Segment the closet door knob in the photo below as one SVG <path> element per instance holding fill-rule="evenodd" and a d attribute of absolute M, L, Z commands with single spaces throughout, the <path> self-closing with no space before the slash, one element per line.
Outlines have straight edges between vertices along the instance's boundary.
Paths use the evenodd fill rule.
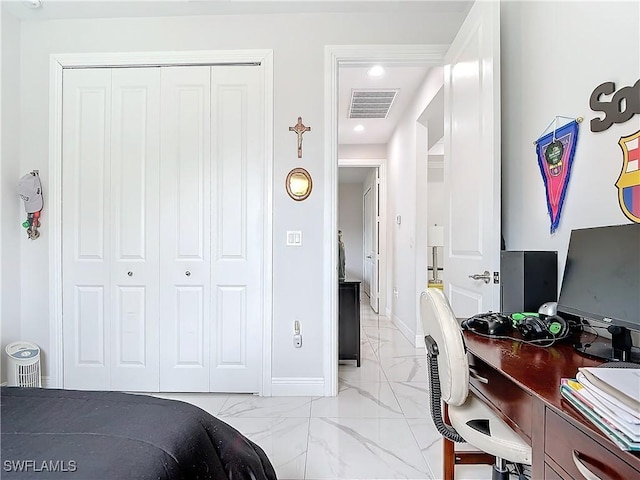
<path fill-rule="evenodd" d="M 191 272 L 190 271 L 186 271 L 185 274 L 186 276 L 190 276 L 191 274 Z"/>
<path fill-rule="evenodd" d="M 132 271 L 128 271 L 127 274 L 130 278 L 131 277 L 133 276 L 133 272 Z"/>

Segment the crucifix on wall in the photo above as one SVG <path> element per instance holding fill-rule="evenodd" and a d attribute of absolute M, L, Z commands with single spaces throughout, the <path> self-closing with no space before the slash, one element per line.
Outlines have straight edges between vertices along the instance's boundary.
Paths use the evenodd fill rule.
<path fill-rule="evenodd" d="M 296 125 L 292 127 L 289 127 L 289 131 L 293 131 L 297 134 L 298 158 L 302 158 L 302 136 L 306 131 L 310 131 L 311 127 L 305 126 L 302 122 L 302 117 L 298 117 L 298 121 Z"/>

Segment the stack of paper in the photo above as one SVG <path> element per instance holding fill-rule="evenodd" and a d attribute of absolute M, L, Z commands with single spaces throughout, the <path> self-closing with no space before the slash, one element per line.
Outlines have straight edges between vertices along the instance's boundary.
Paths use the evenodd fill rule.
<path fill-rule="evenodd" d="M 561 394 L 609 438 L 623 450 L 629 450 L 640 451 L 640 369 L 618 368 L 596 368 L 580 368 L 575 379 L 563 379 L 561 385 Z"/>

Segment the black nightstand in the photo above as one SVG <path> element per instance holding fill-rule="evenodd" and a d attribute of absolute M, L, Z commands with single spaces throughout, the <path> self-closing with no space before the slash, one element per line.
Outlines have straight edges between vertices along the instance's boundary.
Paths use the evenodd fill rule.
<path fill-rule="evenodd" d="M 356 367 L 360 367 L 360 281 L 341 281 L 339 284 L 339 360 L 356 360 Z"/>

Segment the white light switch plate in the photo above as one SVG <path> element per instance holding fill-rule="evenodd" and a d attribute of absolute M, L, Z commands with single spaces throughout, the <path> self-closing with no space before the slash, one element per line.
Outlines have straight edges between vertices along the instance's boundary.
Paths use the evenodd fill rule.
<path fill-rule="evenodd" d="M 288 246 L 301 246 L 302 244 L 302 231 L 287 231 L 287 235 L 286 244 Z"/>

